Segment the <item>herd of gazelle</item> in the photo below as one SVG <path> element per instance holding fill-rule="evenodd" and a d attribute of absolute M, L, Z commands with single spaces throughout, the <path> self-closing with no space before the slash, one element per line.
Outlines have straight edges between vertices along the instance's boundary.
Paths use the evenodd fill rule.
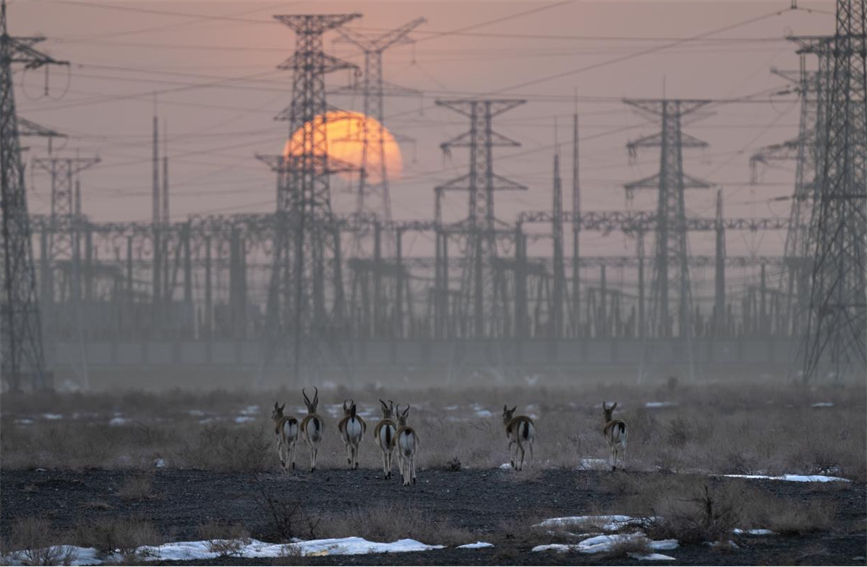
<path fill-rule="evenodd" d="M 407 423 L 410 406 L 401 412 L 400 407 L 390 400 L 386 402 L 380 399 L 382 417 L 374 430 L 374 438 L 382 454 L 382 465 L 385 478 L 391 478 L 393 454 L 397 452 L 399 469 L 404 487 L 416 483 L 415 457 L 419 446 L 418 434 Z M 325 423 L 317 411 L 319 400 L 317 388 L 311 402 L 303 388 L 302 393 L 308 414 L 299 422 L 294 416 L 284 415 L 285 404 L 275 403 L 272 413 L 277 441 L 278 456 L 284 471 L 290 467 L 295 470 L 296 446 L 300 436 L 308 446 L 310 453 L 310 471 L 315 471 L 319 445 L 322 441 Z M 527 448 L 532 460 L 536 429 L 533 419 L 525 415 L 514 415 L 518 406 L 510 409 L 504 404 L 502 417 L 508 443 L 511 468 L 522 471 Z M 344 417 L 338 422 L 338 430 L 346 448 L 347 461 L 351 470 L 357 469 L 360 446 L 368 425 L 357 413 L 357 404 L 351 399 L 343 402 Z M 603 401 L 603 433 L 611 452 L 609 463 L 613 471 L 617 468 L 618 456 L 625 464 L 627 439 L 627 424 L 623 421 L 612 417 L 618 403 L 609 406 Z"/>

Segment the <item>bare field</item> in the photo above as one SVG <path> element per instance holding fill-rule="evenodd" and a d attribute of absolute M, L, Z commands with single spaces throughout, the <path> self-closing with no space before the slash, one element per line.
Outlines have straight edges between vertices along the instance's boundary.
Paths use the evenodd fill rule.
<path fill-rule="evenodd" d="M 0 435 L 2 522 L 0 530 L 6 550 L 60 543 L 132 552 L 137 546 L 192 539 L 212 541 L 220 563 L 248 563 L 229 542 L 251 537 L 269 542 L 357 536 L 384 542 L 410 538 L 447 548 L 414 553 L 321 557 L 288 556 L 260 562 L 284 564 L 464 564 L 639 563 L 628 555 L 647 551 L 647 541 L 677 539 L 681 547 L 669 553 L 681 564 L 862 564 L 867 538 L 865 483 L 867 463 L 867 411 L 864 385 L 841 388 L 743 384 L 592 385 L 556 388 L 530 386 L 452 389 L 320 388 L 320 412 L 327 420 L 318 471 L 309 474 L 306 447 L 300 443 L 297 472 L 280 472 L 269 413 L 274 401 L 286 402 L 286 412 L 302 416 L 301 390 L 67 394 L 3 396 Z M 370 433 L 378 418 L 378 398 L 413 404 L 409 420 L 420 436 L 418 486 L 405 488 L 382 477 L 380 456 Z M 550 517 L 619 514 L 655 519 L 643 528 L 649 540 L 623 541 L 602 554 L 532 552 L 537 545 L 577 544 L 592 525 L 552 531 L 532 527 Z M 505 403 L 534 418 L 537 426 L 536 459 L 519 473 L 499 468 L 510 459 L 499 413 Z M 336 426 L 342 401 L 352 397 L 370 426 L 361 448 L 361 471 L 349 471 Z M 607 471 L 608 452 L 602 436 L 601 400 L 619 402 L 616 415 L 629 424 L 627 471 Z M 770 475 L 828 475 L 853 481 L 821 483 L 725 478 L 721 474 Z M 773 536 L 731 535 L 736 528 L 772 530 Z M 495 544 L 491 549 L 456 549 L 477 539 Z"/>

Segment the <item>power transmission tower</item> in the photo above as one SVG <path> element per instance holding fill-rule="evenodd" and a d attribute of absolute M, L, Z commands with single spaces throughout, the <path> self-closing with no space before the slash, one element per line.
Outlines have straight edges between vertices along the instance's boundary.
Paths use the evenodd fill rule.
<path fill-rule="evenodd" d="M 784 142 L 762 148 L 751 156 L 750 161 L 753 182 L 757 181 L 758 165 L 770 166 L 778 162 L 792 160 L 796 163 L 795 183 L 791 201 L 789 228 L 786 235 L 785 248 L 786 264 L 780 274 L 779 289 L 785 293 L 785 304 L 781 331 L 794 336 L 802 334 L 809 296 L 809 269 L 810 244 L 809 225 L 816 187 L 816 178 L 821 124 L 820 101 L 827 87 L 827 50 L 816 50 L 820 60 L 819 71 L 806 71 L 806 52 L 800 52 L 800 67 L 798 71 L 784 71 L 772 68 L 772 72 L 794 84 L 800 99 L 799 133 L 797 137 Z"/>
<path fill-rule="evenodd" d="M 580 296 L 581 292 L 580 281 L 580 235 L 581 227 L 580 218 L 581 212 L 579 166 L 579 118 L 577 112 L 573 115 L 572 166 L 572 211 L 573 215 L 572 230 L 572 313 L 571 322 L 573 339 L 579 337 L 581 333 L 580 318 Z"/>
<path fill-rule="evenodd" d="M 867 28 L 867 7 L 864 0 L 838 0 L 836 7 L 836 32 L 831 42 L 828 91 L 820 112 L 825 115 L 821 144 L 817 192 L 811 216 L 810 232 L 814 241 L 810 296 L 803 355 L 803 381 L 830 378 L 840 381 L 850 376 L 862 380 L 867 370 L 867 348 L 865 330 L 867 323 L 867 196 Z"/>
<path fill-rule="evenodd" d="M 78 173 L 99 163 L 100 157 L 81 158 L 49 157 L 33 159 L 33 166 L 47 172 L 51 179 L 51 198 L 50 229 L 44 260 L 48 268 L 42 274 L 49 279 L 43 283 L 50 304 L 42 307 L 50 313 L 55 297 L 72 310 L 72 328 L 78 348 L 78 366 L 76 370 L 81 386 L 85 389 L 89 389 L 89 371 L 87 358 L 86 337 L 83 312 L 81 282 L 81 226 L 80 197 L 78 183 Z M 55 274 L 52 268 L 66 263 L 67 269 L 58 272 L 63 278 L 55 288 Z"/>
<path fill-rule="evenodd" d="M 2 236 L 3 294 L 0 306 L 0 334 L 2 338 L 0 371 L 11 389 L 19 389 L 22 380 L 28 380 L 34 389 L 50 386 L 46 377 L 42 332 L 37 295 L 30 226 L 15 100 L 11 65 L 22 62 L 27 70 L 53 64 L 65 64 L 35 49 L 33 45 L 45 39 L 41 37 L 11 37 L 8 32 L 5 0 L 0 5 L 0 122 L 0 206 L 2 210 Z"/>
<path fill-rule="evenodd" d="M 497 256 L 496 228 L 498 223 L 494 210 L 494 192 L 505 190 L 526 190 L 525 186 L 495 174 L 493 170 L 493 147 L 517 147 L 521 144 L 491 130 L 493 118 L 526 102 L 525 100 L 464 99 L 460 100 L 437 100 L 436 104 L 462 114 L 470 119 L 470 130 L 442 144 L 443 151 L 449 153 L 453 147 L 469 147 L 469 173 L 454 179 L 436 188 L 437 193 L 456 190 L 469 191 L 469 216 L 461 222 L 468 236 L 466 240 L 466 261 L 461 282 L 460 327 L 463 335 L 479 338 L 487 336 L 486 328 L 493 331 L 502 323 L 503 314 L 496 313 L 492 307 L 495 287 L 504 285 L 503 281 L 495 281 L 492 265 Z"/>
<path fill-rule="evenodd" d="M 548 332 L 549 346 L 555 344 L 553 340 L 562 338 L 564 327 L 564 315 L 566 311 L 566 284 L 563 233 L 563 206 L 562 183 L 560 172 L 559 146 L 554 156 L 552 215 L 553 267 L 552 303 L 549 318 L 550 327 Z"/>
<path fill-rule="evenodd" d="M 691 379 L 693 375 L 692 332 L 691 326 L 692 301 L 688 265 L 688 246 L 685 204 L 685 189 L 709 189 L 712 185 L 705 181 L 685 174 L 683 170 L 683 148 L 706 148 L 707 143 L 681 131 L 682 118 L 695 112 L 710 102 L 705 100 L 625 99 L 625 103 L 660 119 L 662 128 L 659 133 L 643 137 L 626 145 L 632 156 L 641 148 L 660 147 L 660 170 L 657 174 L 625 185 L 628 198 L 637 190 L 657 190 L 655 258 L 648 333 L 656 337 L 681 339 L 680 352 L 675 354 L 679 364 Z M 645 339 L 639 381 L 643 378 L 653 357 L 653 350 Z M 677 328 L 675 328 L 671 307 L 672 302 L 677 305 Z"/>
<path fill-rule="evenodd" d="M 354 44 L 364 52 L 364 65 L 360 89 L 363 97 L 363 110 L 365 118 L 361 124 L 362 161 L 356 205 L 356 214 L 361 215 L 368 210 L 374 212 L 385 224 L 392 220 L 386 154 L 384 124 L 384 95 L 415 95 L 416 91 L 387 83 L 383 78 L 383 52 L 394 45 L 412 43 L 408 36 L 413 29 L 426 22 L 426 18 L 418 18 L 400 27 L 375 37 L 366 36 L 350 28 L 336 28 L 344 41 Z M 367 118 L 374 118 L 379 125 L 372 129 Z M 371 197 L 379 200 L 372 206 L 365 200 Z M 353 92 L 359 90 L 358 85 L 354 85 L 348 89 Z M 371 161 L 377 163 L 376 170 L 372 173 Z M 386 245 L 390 251 L 391 239 L 386 238 Z M 370 160 L 371 156 L 377 156 L 377 160 Z"/>
<path fill-rule="evenodd" d="M 329 175 L 334 172 L 352 170 L 351 166 L 328 156 L 325 74 L 337 70 L 355 67 L 323 52 L 323 33 L 360 16 L 360 14 L 274 16 L 278 20 L 295 31 L 296 47 L 294 54 L 277 68 L 293 71 L 293 97 L 290 106 L 277 116 L 277 120 L 288 120 L 290 141 L 286 154 L 271 164 L 285 181 L 278 190 L 275 243 L 262 356 L 262 370 L 270 365 L 278 350 L 287 348 L 291 353 L 294 380 L 302 380 L 302 370 L 320 369 L 326 347 L 338 351 L 335 332 L 344 322 L 344 306 L 339 227 L 332 213 Z"/>

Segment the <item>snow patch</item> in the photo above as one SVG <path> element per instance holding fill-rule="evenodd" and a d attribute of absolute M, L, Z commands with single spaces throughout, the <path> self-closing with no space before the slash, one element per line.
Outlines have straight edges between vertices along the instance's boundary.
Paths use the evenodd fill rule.
<path fill-rule="evenodd" d="M 629 525 L 646 525 L 650 520 L 623 515 L 602 515 L 598 516 L 579 516 L 546 519 L 534 527 L 550 528 L 554 527 L 565 528 L 584 526 L 591 526 L 606 531 L 617 531 Z"/>
<path fill-rule="evenodd" d="M 493 413 L 491 411 L 484 409 L 480 410 L 477 410 L 475 414 L 477 416 L 475 417 L 484 418 L 488 418 L 493 417 Z"/>
<path fill-rule="evenodd" d="M 63 415 L 61 414 L 46 413 L 42 415 L 42 417 L 47 420 L 59 420 L 63 419 Z"/>
<path fill-rule="evenodd" d="M 644 408 L 657 408 L 672 407 L 678 405 L 674 402 L 666 401 L 658 402 L 660 401 L 652 401 L 644 404 Z"/>
<path fill-rule="evenodd" d="M 260 411 L 260 407 L 257 405 L 250 405 L 240 411 L 241 415 L 257 415 Z"/>
<path fill-rule="evenodd" d="M 371 542 L 359 537 L 341 538 L 301 541 L 291 544 L 271 544 L 255 540 L 249 540 L 241 545 L 235 556 L 243 558 L 272 558 L 295 555 L 308 556 L 337 555 L 354 555 L 372 553 L 391 553 L 424 551 L 444 548 L 440 545 L 427 545 L 412 539 L 405 539 L 390 543 Z M 160 546 L 144 546 L 136 549 L 135 554 L 146 561 L 186 561 L 203 560 L 207 561 L 217 558 L 219 554 L 209 550 L 212 541 L 188 541 L 165 544 Z M 101 565 L 103 561 L 114 562 L 121 560 L 116 554 L 100 559 L 96 549 L 70 546 L 59 546 L 69 553 L 72 565 Z M 18 551 L 2 557 L 3 564 L 23 565 L 26 559 L 22 551 Z"/>
<path fill-rule="evenodd" d="M 779 476 L 757 475 L 728 474 L 726 475 L 718 475 L 724 477 L 735 478 L 758 479 L 784 481 L 795 482 L 852 482 L 845 478 L 821 475 L 800 475 L 786 474 Z"/>
<path fill-rule="evenodd" d="M 162 458 L 157 458 L 154 462 L 155 469 L 156 468 L 166 468 L 166 461 Z"/>
<path fill-rule="evenodd" d="M 835 403 L 829 402 L 817 402 L 819 403 L 814 403 L 809 407 L 814 408 L 818 408 L 833 407 Z"/>
<path fill-rule="evenodd" d="M 581 458 L 577 470 L 601 470 L 609 468 L 609 463 L 605 459 L 591 458 Z"/>
<path fill-rule="evenodd" d="M 22 419 L 17 419 L 16 418 L 15 423 L 19 425 L 32 425 L 34 422 L 34 420 L 29 418 L 20 418 Z"/>
<path fill-rule="evenodd" d="M 632 552 L 628 554 L 630 558 L 642 561 L 674 561 L 677 559 L 667 555 L 655 553 L 647 554 L 643 554 Z"/>
<path fill-rule="evenodd" d="M 121 426 L 125 425 L 130 422 L 129 421 L 128 419 L 121 417 L 113 417 L 109 422 L 109 426 L 115 427 L 116 426 Z"/>
<path fill-rule="evenodd" d="M 235 423 L 244 424 L 242 423 L 247 423 L 255 421 L 255 418 L 250 416 L 245 416 L 241 415 L 243 416 L 238 416 L 234 418 Z"/>
<path fill-rule="evenodd" d="M 601 535 L 589 538 L 577 544 L 570 545 L 566 544 L 552 544 L 536 546 L 531 551 L 535 552 L 546 551 L 555 551 L 559 552 L 574 551 L 589 554 L 611 551 L 614 545 L 620 543 L 646 537 L 642 532 L 636 532 L 636 533 L 624 535 Z M 679 545 L 678 540 L 674 539 L 667 540 L 649 541 L 648 544 L 649 548 L 654 551 L 662 551 L 676 549 Z"/>
<path fill-rule="evenodd" d="M 461 545 L 456 548 L 458 549 L 477 549 L 493 547 L 495 546 L 491 543 L 478 541 L 478 542 L 470 544 Z"/>
<path fill-rule="evenodd" d="M 731 532 L 736 535 L 749 535 L 753 536 L 772 535 L 776 535 L 776 533 L 771 530 L 767 529 L 751 529 L 745 530 L 738 528 L 736 528 Z"/>

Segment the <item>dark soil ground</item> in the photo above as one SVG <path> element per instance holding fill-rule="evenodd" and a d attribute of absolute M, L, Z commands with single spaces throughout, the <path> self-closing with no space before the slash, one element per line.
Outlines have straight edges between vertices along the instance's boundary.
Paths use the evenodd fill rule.
<path fill-rule="evenodd" d="M 636 560 L 570 553 L 531 553 L 532 546 L 552 542 L 507 536 L 503 525 L 517 521 L 535 522 L 543 518 L 616 511 L 619 495 L 611 489 L 611 474 L 647 476 L 661 473 L 549 470 L 519 478 L 509 470 L 463 470 L 459 472 L 420 470 L 417 486 L 403 489 L 398 480 L 384 481 L 380 470 L 328 470 L 290 474 L 250 473 L 232 474 L 190 470 L 161 470 L 154 473 L 151 497 L 135 501 L 123 500 L 115 493 L 131 473 L 101 470 L 71 471 L 0 471 L 0 535 L 8 537 L 12 521 L 31 515 L 52 520 L 55 530 L 71 530 L 76 523 L 99 517 L 118 519 L 147 519 L 159 527 L 167 541 L 198 539 L 198 527 L 209 520 L 241 523 L 257 538 L 267 541 L 272 530 L 267 514 L 258 502 L 264 493 L 298 498 L 311 513 L 335 513 L 389 502 L 417 508 L 426 514 L 472 533 L 474 539 L 495 543 L 495 548 L 462 550 L 452 548 L 415 553 L 289 558 L 310 565 L 453 564 L 639 564 Z M 867 496 L 864 483 L 830 487 L 815 484 L 756 480 L 754 486 L 771 491 L 778 497 L 801 504 L 816 501 L 832 503 L 837 516 L 832 529 L 805 536 L 739 537 L 740 549 L 721 553 L 702 545 L 686 545 L 665 553 L 677 558 L 676 564 L 712 565 L 781 564 L 864 565 L 867 552 Z M 219 559 L 222 564 L 250 564 L 250 559 Z M 708 478 L 709 483 L 725 482 Z"/>

